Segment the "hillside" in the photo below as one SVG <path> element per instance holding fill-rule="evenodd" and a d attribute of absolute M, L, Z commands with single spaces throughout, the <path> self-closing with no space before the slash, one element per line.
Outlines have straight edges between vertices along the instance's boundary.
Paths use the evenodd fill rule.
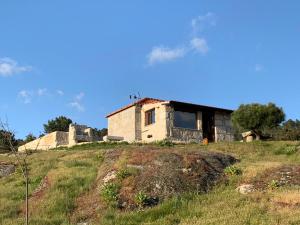
<path fill-rule="evenodd" d="M 242 224 L 300 224 L 300 150 L 298 142 L 255 142 L 253 143 L 223 143 L 204 145 L 194 144 L 170 146 L 166 143 L 144 145 L 112 144 L 93 144 L 78 146 L 71 149 L 61 149 L 33 153 L 29 156 L 30 166 L 30 224 L 42 225 L 55 224 L 156 224 L 164 225 L 179 224 Z M 8 176 L 0 178 L 0 218 L 1 224 L 23 224 L 24 204 L 24 184 L 19 168 L 15 172 Z M 0 165 L 10 165 L 14 163 L 14 157 L 3 153 L 0 157 Z M 242 194 L 235 189 L 245 183 L 250 193 Z"/>

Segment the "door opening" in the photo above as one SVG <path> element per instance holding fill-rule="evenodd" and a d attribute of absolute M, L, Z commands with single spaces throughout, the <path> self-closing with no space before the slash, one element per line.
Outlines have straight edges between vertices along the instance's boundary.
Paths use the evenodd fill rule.
<path fill-rule="evenodd" d="M 215 120 L 214 111 L 203 111 L 202 114 L 202 122 L 203 138 L 207 138 L 209 142 L 214 142 L 215 140 Z"/>

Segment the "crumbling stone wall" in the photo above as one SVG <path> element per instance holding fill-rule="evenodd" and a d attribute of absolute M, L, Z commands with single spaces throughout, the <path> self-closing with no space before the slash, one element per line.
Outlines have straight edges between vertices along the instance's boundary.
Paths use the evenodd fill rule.
<path fill-rule="evenodd" d="M 231 120 L 231 116 L 229 113 L 221 112 L 215 112 L 215 140 L 216 142 L 225 141 L 232 141 L 234 140 L 234 136 L 232 123 Z"/>

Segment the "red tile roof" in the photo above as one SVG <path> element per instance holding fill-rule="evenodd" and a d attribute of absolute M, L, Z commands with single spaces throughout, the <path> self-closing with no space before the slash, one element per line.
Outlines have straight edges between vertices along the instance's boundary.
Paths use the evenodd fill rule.
<path fill-rule="evenodd" d="M 163 102 L 165 101 L 160 99 L 150 98 L 146 97 L 146 98 L 141 99 L 124 107 L 121 108 L 107 115 L 106 118 L 107 118 L 118 113 L 127 109 L 133 106 L 138 105 L 150 104 L 159 102 Z"/>
<path fill-rule="evenodd" d="M 117 110 L 107 115 L 106 118 L 107 118 L 118 113 L 127 109 L 133 106 L 138 105 L 150 104 L 160 102 L 165 102 L 165 100 L 158 99 L 146 97 L 128 105 Z M 230 109 L 219 108 L 210 106 L 194 104 L 190 103 L 176 101 L 170 100 L 169 103 L 173 105 L 173 104 L 187 106 L 193 107 L 199 109 L 207 109 L 223 111 L 230 113 L 234 111 Z"/>

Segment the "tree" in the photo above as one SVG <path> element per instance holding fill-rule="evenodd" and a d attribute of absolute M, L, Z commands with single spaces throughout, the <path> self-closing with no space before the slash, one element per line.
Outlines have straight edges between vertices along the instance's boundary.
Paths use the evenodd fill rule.
<path fill-rule="evenodd" d="M 18 146 L 18 142 L 15 138 L 15 136 L 12 132 L 2 129 L 0 129 L 0 146 L 6 149 L 10 149 L 10 141 L 11 143 L 14 147 Z M 8 139 L 9 137 L 9 141 Z"/>
<path fill-rule="evenodd" d="M 239 130 L 245 131 L 250 130 L 255 133 L 258 140 L 260 139 L 261 135 L 265 134 L 269 130 L 277 127 L 285 120 L 285 115 L 283 109 L 278 107 L 274 103 L 270 103 L 265 105 L 256 103 L 252 104 L 242 104 L 232 115 L 232 121 L 235 128 Z"/>
<path fill-rule="evenodd" d="M 107 135 L 108 131 L 108 130 L 109 129 L 105 128 L 100 129 L 94 128 L 95 135 L 99 137 L 100 140 L 103 140 L 103 137 Z"/>
<path fill-rule="evenodd" d="M 4 123 L 0 119 L 0 127 L 2 142 L 5 143 L 10 150 L 14 155 L 18 165 L 20 168 L 24 179 L 25 187 L 25 204 L 26 202 L 25 209 L 25 225 L 29 225 L 29 170 L 28 166 L 29 166 L 27 157 L 28 157 L 30 153 L 31 152 L 26 149 L 26 145 L 25 147 L 25 151 L 22 153 L 18 152 L 18 151 L 17 147 L 18 143 L 15 139 L 15 134 L 11 131 L 9 127 L 8 122 Z M 35 149 L 36 151 L 39 145 L 39 142 L 38 142 Z"/>
<path fill-rule="evenodd" d="M 52 120 L 49 120 L 47 124 L 44 124 L 44 129 L 45 133 L 50 133 L 56 131 L 63 131 L 68 132 L 69 130 L 69 126 L 72 122 L 72 120 L 64 116 L 59 116 Z"/>
<path fill-rule="evenodd" d="M 272 138 L 275 140 L 292 140 L 290 141 L 300 140 L 300 122 L 299 120 L 295 120 L 295 121 L 290 119 L 282 124 L 281 126 L 277 128 L 272 130 Z"/>
<path fill-rule="evenodd" d="M 36 137 L 31 133 L 29 133 L 25 138 L 24 142 L 27 143 L 32 141 L 36 139 Z"/>

